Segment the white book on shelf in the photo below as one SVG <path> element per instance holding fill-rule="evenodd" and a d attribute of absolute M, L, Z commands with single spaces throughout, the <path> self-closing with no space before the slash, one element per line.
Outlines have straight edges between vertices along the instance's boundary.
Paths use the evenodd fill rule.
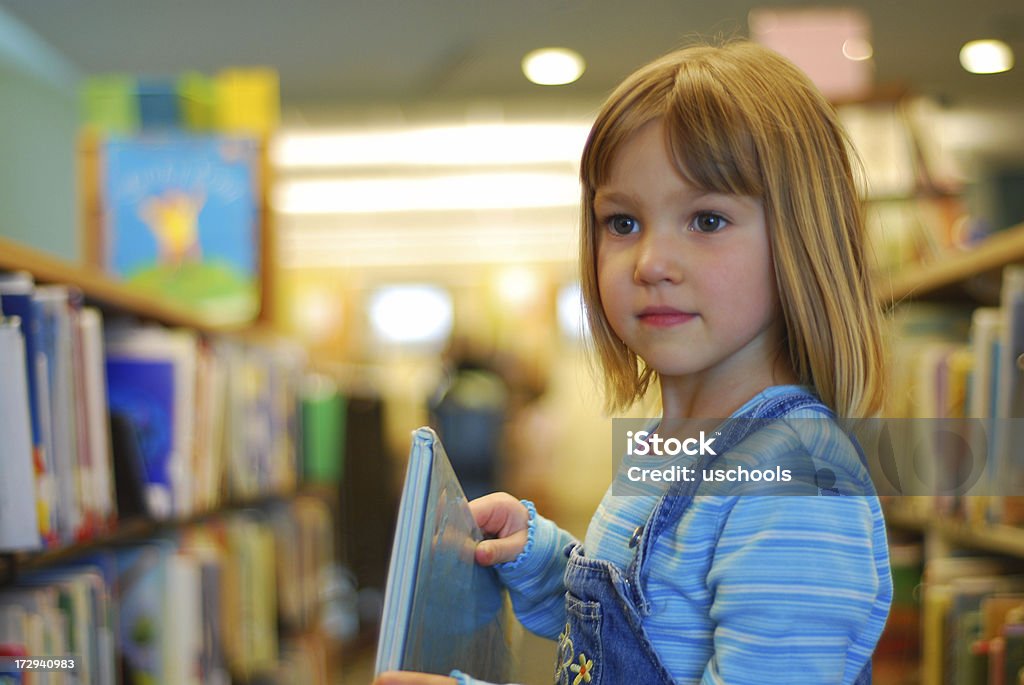
<path fill-rule="evenodd" d="M 0 437 L 0 540 L 0 551 L 35 549 L 41 546 L 37 515 L 36 492 L 32 458 L 32 443 L 24 343 L 17 318 L 0 319 Z"/>
<path fill-rule="evenodd" d="M 167 657 L 164 662 L 166 682 L 184 685 L 199 685 L 201 648 L 203 633 L 201 619 L 200 569 L 198 561 L 187 554 L 176 553 L 169 556 L 167 571 L 167 600 L 168 614 L 165 651 Z"/>
<path fill-rule="evenodd" d="M 29 408 L 34 445 L 33 464 L 35 471 L 40 532 L 46 545 L 54 541 L 57 529 L 57 511 L 53 441 L 51 426 L 48 361 L 42 338 L 42 305 L 36 301 L 35 284 L 33 277 L 29 272 L 0 273 L 0 299 L 7 314 L 21 318 L 21 328 L 25 343 L 25 352 L 28 375 Z"/>
<path fill-rule="evenodd" d="M 82 346 L 83 377 L 85 394 L 84 403 L 85 419 L 88 425 L 89 452 L 91 463 L 85 490 L 89 495 L 94 509 L 104 522 L 109 522 L 116 513 L 116 503 L 114 489 L 105 365 L 105 353 L 103 339 L 103 321 L 101 313 L 93 307 L 84 307 L 81 311 L 78 321 L 81 332 Z"/>

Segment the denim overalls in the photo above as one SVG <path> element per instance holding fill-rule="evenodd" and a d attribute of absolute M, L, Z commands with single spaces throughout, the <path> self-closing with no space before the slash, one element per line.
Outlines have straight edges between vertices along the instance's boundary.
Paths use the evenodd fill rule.
<path fill-rule="evenodd" d="M 581 544 L 575 544 L 564 550 L 569 558 L 565 574 L 567 623 L 559 641 L 555 678 L 556 685 L 620 685 L 636 683 L 645 685 L 670 684 L 673 680 L 655 651 L 641 623 L 649 608 L 641 580 L 645 558 L 661 534 L 675 526 L 691 503 L 700 483 L 698 478 L 691 482 L 682 481 L 674 483 L 666 495 L 660 498 L 636 541 L 636 553 L 629 567 L 624 572 L 610 562 L 584 557 Z M 767 401 L 737 418 L 744 419 L 733 424 L 727 422 L 716 444 L 720 454 L 737 444 L 751 433 L 758 422 L 746 419 L 775 419 L 797 409 L 814 408 L 833 415 L 818 399 L 807 393 L 795 391 Z M 869 661 L 854 685 L 869 685 L 871 681 L 871 665 Z M 698 463 L 698 474 L 707 462 Z"/>

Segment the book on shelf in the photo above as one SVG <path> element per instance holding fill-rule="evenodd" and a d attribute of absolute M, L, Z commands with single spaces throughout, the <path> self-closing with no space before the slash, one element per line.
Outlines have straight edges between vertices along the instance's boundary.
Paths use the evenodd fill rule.
<path fill-rule="evenodd" d="M 999 307 L 979 307 L 969 311 L 959 305 L 915 304 L 898 309 L 892 318 L 892 389 L 888 396 L 887 416 L 914 420 L 919 443 L 929 448 L 904 451 L 895 455 L 897 473 L 919 473 L 932 490 L 912 493 L 925 496 L 914 500 L 914 505 L 926 509 L 918 513 L 938 512 L 953 515 L 975 524 L 996 523 L 1014 525 L 1024 522 L 1024 466 L 1017 448 L 1024 438 L 1024 390 L 1020 360 L 1024 358 L 1024 267 L 1010 266 L 1005 270 L 1002 301 Z M 928 454 L 927 458 L 917 458 L 917 453 Z"/>
<path fill-rule="evenodd" d="M 0 295 L 4 309 L 18 313 L 25 353 L 17 358 L 17 368 L 26 381 L 19 393 L 29 413 L 34 484 L 26 492 L 32 494 L 39 534 L 47 546 L 73 543 L 109 529 L 116 517 L 109 443 L 109 428 L 105 419 L 106 394 L 103 367 L 102 318 L 97 310 L 83 305 L 81 295 L 76 289 L 57 285 L 38 286 L 27 273 L 0 275 Z"/>
<path fill-rule="evenodd" d="M 1021 446 L 1024 442 L 1024 326 L 1024 266 L 1012 265 L 1004 269 L 1000 308 L 1002 322 L 996 386 L 995 416 L 997 429 L 993 437 L 998 463 L 997 477 L 1013 493 L 1024 493 L 1024 459 L 1021 455 Z M 991 516 L 1005 523 L 1012 524 L 1024 523 L 1024 504 L 1019 497 L 996 498 Z"/>
<path fill-rule="evenodd" d="M 194 435 L 197 338 L 191 331 L 129 327 L 108 330 L 106 366 L 110 411 L 129 417 L 139 435 L 142 448 L 148 510 L 157 518 L 165 519 L 189 514 L 192 510 L 191 489 L 194 481 L 190 462 Z"/>
<path fill-rule="evenodd" d="M 99 144 L 98 167 L 99 220 L 86 231 L 89 261 L 136 290 L 178 303 L 210 322 L 235 323 L 251 321 L 259 310 L 263 208 L 261 198 L 262 186 L 261 145 L 259 139 L 241 135 L 168 133 L 106 138 Z"/>
<path fill-rule="evenodd" d="M 35 496 L 35 479 L 33 463 L 33 443 L 28 398 L 24 342 L 19 318 L 4 318 L 0 314 L 0 359 L 4 360 L 0 367 L 0 477 L 0 551 L 35 549 L 41 546 L 40 531 Z"/>
<path fill-rule="evenodd" d="M 32 429 L 34 483 L 38 513 L 38 529 L 45 544 L 54 544 L 56 535 L 56 517 L 53 455 L 47 386 L 49 382 L 46 356 L 40 346 L 40 328 L 41 306 L 33 297 L 35 284 L 31 275 L 24 272 L 0 273 L 0 307 L 8 316 L 16 316 L 20 320 L 25 352 L 26 396 Z"/>
<path fill-rule="evenodd" d="M 1013 568 L 995 559 L 980 557 L 947 557 L 927 561 L 922 588 L 922 628 L 923 632 L 921 685 L 970 685 L 1013 684 L 1018 682 L 1018 673 L 1024 669 L 1024 651 L 1021 639 L 1024 635 L 1024 577 L 1012 574 Z"/>
<path fill-rule="evenodd" d="M 437 434 L 431 428 L 419 428 L 413 435 L 386 584 L 384 610 L 375 667 L 377 673 L 390 670 L 407 670 L 446 674 L 456 668 L 489 681 L 506 682 L 511 665 L 510 612 L 506 593 L 494 570 L 476 565 L 473 550 L 483 536 L 475 524 L 462 489 Z"/>

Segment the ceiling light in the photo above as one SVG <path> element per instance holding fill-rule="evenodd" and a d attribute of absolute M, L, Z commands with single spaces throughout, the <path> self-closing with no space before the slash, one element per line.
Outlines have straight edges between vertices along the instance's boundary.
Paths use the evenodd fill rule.
<path fill-rule="evenodd" d="M 453 323 L 453 306 L 450 294 L 440 287 L 431 285 L 408 284 L 383 287 L 372 294 L 369 306 L 371 326 L 378 340 L 383 342 L 415 344 L 440 343 L 449 336 Z"/>
<path fill-rule="evenodd" d="M 541 85 L 562 85 L 574 82 L 582 75 L 585 69 L 585 63 L 582 57 L 574 51 L 564 48 L 545 48 L 532 51 L 525 56 L 522 61 L 522 71 L 531 82 Z"/>
<path fill-rule="evenodd" d="M 847 59 L 855 61 L 864 61 L 870 59 L 873 54 L 873 49 L 870 43 L 864 39 L 856 38 L 853 38 L 845 40 L 842 47 L 843 54 Z"/>
<path fill-rule="evenodd" d="M 1004 72 L 1010 70 L 1013 66 L 1013 53 L 1010 47 L 1002 41 L 991 39 L 970 41 L 961 48 L 959 56 L 962 67 L 969 72 L 977 74 L 991 74 Z"/>

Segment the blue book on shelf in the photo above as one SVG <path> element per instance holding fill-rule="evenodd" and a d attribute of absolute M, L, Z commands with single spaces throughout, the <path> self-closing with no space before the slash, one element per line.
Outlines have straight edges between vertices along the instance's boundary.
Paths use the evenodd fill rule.
<path fill-rule="evenodd" d="M 474 558 L 475 545 L 483 536 L 474 523 L 463 490 L 454 473 L 438 436 L 430 428 L 419 428 L 413 436 L 389 568 L 375 671 L 379 673 L 390 670 L 406 670 L 445 674 L 456 668 L 488 681 L 507 682 L 512 664 L 510 644 L 511 613 L 506 593 L 494 570 L 476 565 Z"/>
<path fill-rule="evenodd" d="M 175 373 L 174 361 L 170 359 L 148 359 L 108 356 L 106 366 L 108 389 L 108 401 L 111 413 L 120 414 L 130 420 L 138 440 L 138 448 L 141 453 L 147 500 L 150 512 L 161 519 L 171 514 L 174 490 L 172 476 L 174 449 Z"/>

